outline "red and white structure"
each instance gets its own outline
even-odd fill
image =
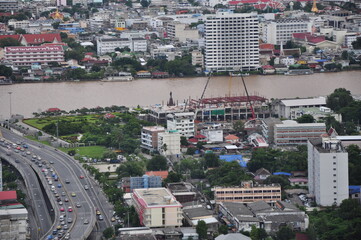
[[[180,227],[182,224],[183,215],[182,214],[182,206],[170,192],[167,188],[150,188],[148,189],[134,189],[132,199],[137,212],[139,216],[140,223],[147,227]]]
[[[62,46],[54,45],[49,46],[45,45],[46,46],[28,46],[30,47],[21,46],[5,47],[4,51],[5,53],[5,60],[12,62],[13,66],[29,66],[35,63],[40,63],[38,64],[53,62],[60,62],[64,61],[64,50]]]

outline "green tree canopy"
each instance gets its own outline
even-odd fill
[[[167,170],[168,166],[167,165],[167,160],[164,156],[158,155],[154,155],[149,161],[147,165],[147,169],[150,171],[158,171]]]
[[[264,240],[267,236],[267,235],[266,231],[262,228],[258,228],[254,225],[252,225],[252,229],[250,233],[250,236],[252,240]]]
[[[314,117],[312,115],[308,114],[303,114],[303,115],[295,120],[299,123],[314,123],[315,121]]]
[[[206,221],[201,220],[199,221],[198,222],[198,223],[196,227],[196,232],[198,233],[199,239],[207,239],[207,232],[208,228],[205,222]]]
[[[21,45],[19,41],[13,38],[9,37],[5,38],[0,39],[0,47],[3,48],[9,46],[19,46]]]
[[[279,230],[278,232],[277,230],[276,237],[277,235],[277,240],[289,240],[294,238],[295,236],[295,234],[290,227],[286,226],[285,227],[281,227]]]
[[[12,71],[13,72],[11,67],[7,67],[4,65],[0,65],[0,76],[10,77],[12,75]]]
[[[350,91],[345,89],[346,88],[337,88],[339,89],[335,89],[333,93],[327,97],[326,103],[327,107],[328,107],[337,112],[342,108],[347,106],[353,102],[354,100],[352,96]]]
[[[204,155],[205,163],[205,164],[207,168],[211,168],[218,167],[220,165],[220,161],[217,155],[213,153],[207,153]]]

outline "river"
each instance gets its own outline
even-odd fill
[[[141,79],[130,82],[102,82],[98,81],[80,82],[36,83],[28,83],[8,85],[0,85],[0,120],[10,116],[10,105],[12,114],[21,114],[27,117],[32,117],[33,112],[45,111],[49,108],[56,107],[67,111],[84,107],[90,108],[100,106],[122,105],[130,107],[139,105],[144,106],[161,103],[166,103],[169,98],[169,94],[172,90],[174,101],[183,102],[186,98],[200,98],[207,81],[207,77],[196,77],[194,78],[150,79]],[[319,73],[311,75],[293,76],[275,75],[267,76],[257,75],[244,77],[249,93],[271,98],[288,98],[322,96],[328,95],[338,88],[342,87],[350,90],[353,95],[361,95],[361,71],[348,71],[350,72],[327,73]],[[205,97],[215,97],[233,95],[246,95],[240,77],[212,77],[206,90]]]

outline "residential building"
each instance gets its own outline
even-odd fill
[[[0,0],[0,10],[3,11],[14,11],[14,12],[19,10],[19,2],[16,0]]]
[[[196,194],[195,188],[191,183],[185,182],[180,182],[178,183],[168,183],[167,186],[168,189],[177,200],[178,201],[181,203],[190,202],[194,201],[196,198],[197,192]]]
[[[35,63],[39,63],[60,62],[64,62],[64,51],[62,46],[52,45],[48,46],[44,45],[45,46],[36,46],[24,47],[20,46],[14,47],[5,47],[5,60],[12,62],[13,66],[30,66]]]
[[[315,201],[318,205],[325,206],[340,205],[343,200],[348,198],[349,194],[348,173],[348,154],[339,139],[328,137],[322,137],[324,138],[313,139],[309,140],[307,145],[308,147],[308,183],[309,193],[314,197]]]
[[[206,137],[207,144],[208,143],[212,143],[223,142],[223,129],[215,127],[210,127],[206,129],[201,129],[200,133]]]
[[[295,19],[285,18],[286,19],[281,19],[273,21],[264,22],[262,27],[263,31],[261,34],[261,38],[265,43],[276,44],[276,45],[285,44],[287,41],[292,40],[292,34],[295,33],[312,32],[312,22],[299,19]]]
[[[134,189],[151,188],[157,188],[162,187],[162,178],[159,176],[152,176],[144,175],[141,177],[130,177],[130,189],[131,193]]]
[[[139,52],[139,51],[143,52],[147,51],[147,43],[146,39],[142,38],[130,38],[132,39],[124,38],[100,38],[98,39],[97,40],[97,51],[98,55],[103,55],[107,53],[115,52],[116,47],[117,48],[123,48],[127,47],[132,51],[134,51]]]
[[[188,40],[198,40],[199,38],[199,34],[198,29],[192,29],[186,24],[178,22],[167,23],[167,29],[168,37],[170,37],[172,39],[176,39],[181,42],[185,42]]]
[[[287,120],[279,124],[274,124],[274,143],[279,146],[290,145],[298,145],[302,144],[306,145],[308,140],[311,139],[319,138],[321,135],[326,133],[326,127],[325,123],[298,123],[292,120]]]
[[[284,99],[273,103],[274,112],[277,114],[279,118],[284,118],[291,119],[291,111],[296,109],[298,108],[302,108],[321,107],[325,107],[326,105],[326,98],[324,97],[320,97],[316,98],[296,99]]]
[[[263,184],[255,184],[251,181],[242,182],[241,186],[229,187],[225,187],[217,186],[213,189],[216,202],[242,202],[247,203],[251,202],[264,201],[271,203],[281,200],[281,186],[278,184],[267,185]]]
[[[178,227],[182,225],[182,206],[169,191],[165,188],[153,188],[149,189],[134,189],[132,199],[136,210],[138,214],[141,225],[148,227]]]
[[[261,131],[262,135],[266,141],[266,142],[270,144],[274,143],[274,128],[275,124],[283,123],[282,122],[280,119],[276,118],[266,118],[261,120]]]
[[[180,148],[180,140],[181,134],[176,130],[169,130],[169,131],[158,133],[158,151],[162,154],[166,156],[171,155],[178,155],[181,153]]]
[[[239,203],[223,202],[219,204],[220,217],[227,223],[232,224],[237,231],[251,231],[253,225],[259,228],[263,228],[268,234],[277,232],[282,226],[287,226],[296,231],[304,231],[308,228],[309,222],[308,216],[305,212],[300,210],[293,204],[281,201],[276,201],[273,207],[263,201],[257,201],[259,202],[247,203],[248,204]]]
[[[158,149],[158,133],[164,132],[165,130],[165,128],[161,126],[152,126],[148,127],[143,127],[141,133],[141,147],[151,151],[154,151]]]
[[[214,15],[207,16],[205,23],[205,68],[209,71],[229,71],[252,70],[258,69],[259,65],[259,49],[258,22],[257,13],[234,13],[230,10],[222,10],[224,11],[219,11]]]
[[[179,113],[167,114],[167,129],[170,130],[177,130],[182,136],[186,137],[190,137],[194,136],[194,113],[192,112],[183,112]]]
[[[192,65],[198,65],[202,67],[203,69],[204,67],[204,57],[201,51],[197,50],[193,50],[191,53],[192,57]]]

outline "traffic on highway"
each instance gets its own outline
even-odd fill
[[[0,138],[0,147],[6,154],[7,158],[14,159],[15,164],[19,164],[17,167],[24,165],[30,166],[33,171],[37,174],[51,203],[50,211],[53,216],[53,223],[46,226],[48,230],[40,239],[87,239],[90,234],[92,239],[99,239],[98,233],[103,231],[107,227],[112,226],[113,216],[113,206],[108,202],[106,197],[93,179],[87,175],[82,166],[71,157],[64,153],[53,148],[22,137],[8,130],[2,130],[3,138]],[[92,235],[93,228],[95,229]]]

